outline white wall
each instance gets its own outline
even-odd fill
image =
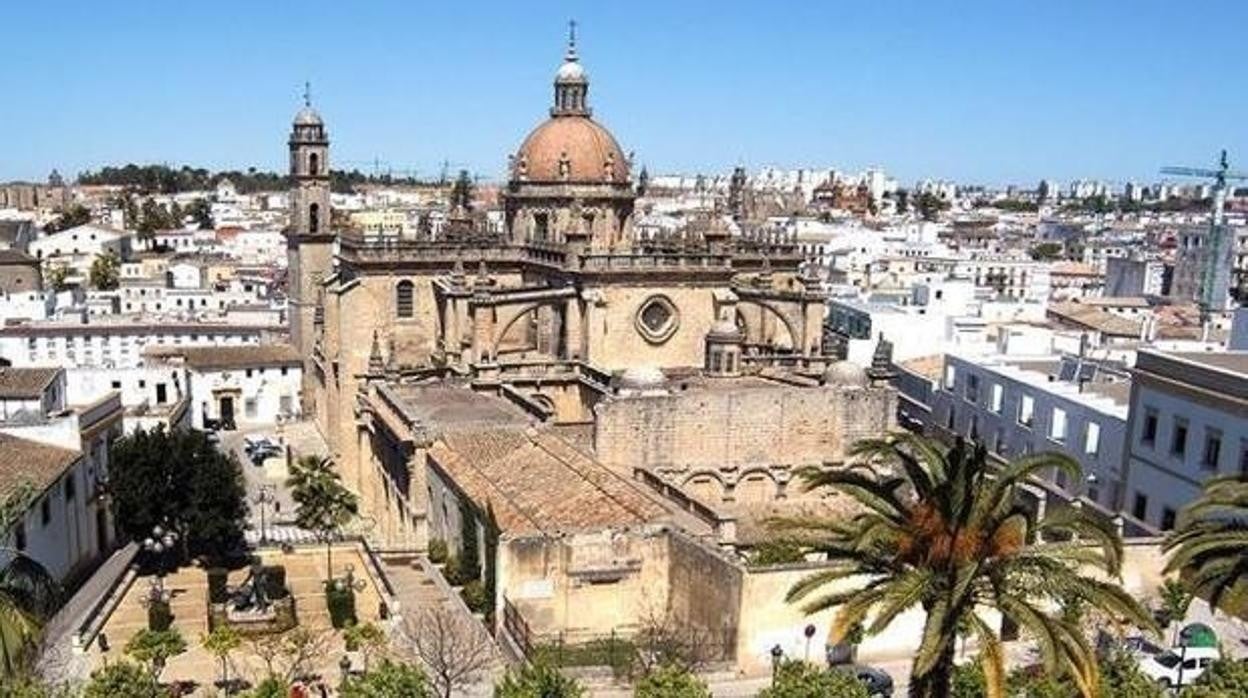
[[[213,370],[200,371],[191,368],[192,425],[197,428],[203,428],[205,418],[217,419],[221,417],[219,395],[233,396],[235,423],[241,427],[248,425],[275,424],[279,419],[298,415],[300,409],[301,369],[298,365],[282,368],[274,367],[247,369]],[[254,408],[249,414],[249,405]]]

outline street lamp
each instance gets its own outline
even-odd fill
[[[173,550],[179,537],[176,531],[165,529],[158,524],[152,528],[152,535],[144,540],[142,546],[145,551],[155,556],[157,563],[157,589],[160,595],[164,596],[164,583],[166,555]]]
[[[339,666],[341,673],[341,677],[344,684],[348,680],[352,663],[350,657],[344,653],[339,662]]]
[[[260,544],[264,544],[268,542],[266,521],[265,516],[266,505],[277,502],[273,486],[265,484],[261,486],[260,490],[253,500],[259,507],[260,511]]]
[[[771,648],[770,653],[772,668],[772,687],[774,688],[777,678],[779,666],[783,658],[784,652],[782,648],[778,643]]]

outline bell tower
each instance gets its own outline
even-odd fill
[[[315,323],[320,302],[321,283],[331,272],[334,235],[331,229],[329,158],[329,142],[323,119],[311,105],[310,89],[305,85],[304,105],[294,117],[291,134],[288,140],[292,186],[289,198],[290,212],[287,236],[291,341],[305,361],[305,401],[309,395],[307,382],[309,374],[307,362],[312,349]]]

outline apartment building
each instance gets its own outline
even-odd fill
[[[1130,396],[1129,438],[1123,468],[1127,479],[1121,508],[1135,519],[1163,530],[1173,528],[1180,509],[1199,495],[1204,482],[1215,476],[1248,473],[1248,350],[1204,353],[1142,350],[1137,353]]]

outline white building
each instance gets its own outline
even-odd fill
[[[100,496],[108,474],[109,445],[121,432],[121,410],[119,397],[112,393],[88,405],[72,406],[67,403],[65,371],[53,369],[5,369],[0,372],[0,404],[5,404],[6,415],[0,419],[0,496],[8,497],[22,491],[29,494],[24,513],[8,530],[0,531],[0,548],[17,549],[45,566],[56,579],[66,581],[88,570],[115,547],[115,535],[107,498]]]
[[[974,356],[952,354],[946,356],[942,381],[930,400],[932,426],[985,445],[992,452],[1005,459],[1043,451],[1060,451],[1081,463],[1083,481],[1068,480],[1063,473],[1050,474],[1050,484],[1063,499],[1081,498],[1110,511],[1114,510],[1122,487],[1121,467],[1130,383],[1129,375],[1122,367],[1053,354],[1026,357],[994,355]]]
[[[125,368],[140,365],[144,349],[149,346],[230,346],[257,345],[268,338],[271,327],[227,323],[164,321],[157,318],[148,320],[112,319],[34,322],[0,327],[0,357],[16,366],[40,366]]]
[[[132,248],[132,235],[127,232],[93,224],[86,224],[41,237],[31,242],[29,246],[29,253],[45,263],[45,267],[51,263],[63,263],[81,275],[87,274],[93,261],[98,257],[109,252],[115,253],[122,260],[129,259]]]
[[[1248,351],[1170,353],[1142,350],[1137,355],[1130,398],[1127,454],[1124,460],[1126,491],[1120,507],[1135,519],[1162,530],[1173,528],[1178,510],[1198,496],[1205,481],[1219,475],[1248,474],[1248,370]]]
[[[270,425],[296,419],[300,416],[300,393],[302,377],[302,361],[291,345],[270,345],[248,347],[159,347],[148,350],[149,365],[185,369],[189,381],[191,406],[191,426],[203,429],[207,419],[244,428],[251,425]]]

